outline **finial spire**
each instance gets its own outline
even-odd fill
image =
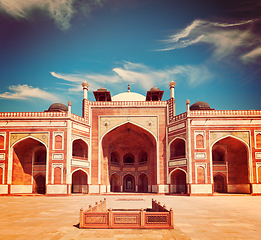
[[[130,84],[128,84],[128,92],[130,92]]]

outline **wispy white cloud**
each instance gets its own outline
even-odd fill
[[[85,81],[89,83],[89,90],[93,91],[97,89],[102,86],[110,88],[110,85],[115,86],[116,83],[119,86],[124,85],[124,83],[129,83],[133,85],[137,84],[141,85],[143,89],[148,90],[154,86],[163,87],[167,84],[172,80],[179,81],[185,81],[189,86],[193,87],[198,85],[206,81],[210,81],[212,79],[213,75],[205,65],[186,65],[182,66],[178,65],[164,69],[155,69],[140,63],[124,62],[121,67],[117,67],[112,69],[110,74],[84,74],[69,74],[51,73],[54,77],[68,81],[72,84],[74,84],[74,87],[69,89],[70,92],[82,91],[81,83]]]
[[[102,6],[103,0],[91,0],[87,1],[69,0],[0,0],[0,10],[4,11],[13,17],[17,19],[21,18],[28,19],[30,18],[33,10],[36,9],[40,9],[47,12],[50,18],[54,20],[57,26],[62,30],[66,30],[70,28],[70,21],[76,12],[79,11],[83,12],[87,17],[95,6]]]
[[[35,88],[31,86],[29,86],[25,84],[26,85],[15,85],[9,86],[9,88],[10,92],[7,92],[0,94],[0,98],[5,99],[15,99],[28,100],[33,98],[35,99],[36,98],[45,100],[52,101],[54,102],[59,100],[57,96],[51,93],[45,91],[38,88]]]
[[[213,48],[213,58],[220,60],[226,57],[235,56],[240,60],[242,55],[247,56],[245,59],[255,55],[255,51],[252,56],[251,53],[255,48],[261,47],[261,42],[260,37],[253,32],[250,27],[250,23],[254,23],[258,20],[251,20],[233,23],[221,23],[202,20],[196,20],[192,22],[189,26],[182,30],[178,33],[171,36],[167,39],[163,41],[166,47],[156,51],[166,51],[178,49],[183,48],[199,43],[203,43],[210,44]]]
[[[242,56],[242,60],[246,62],[249,62],[254,61],[258,58],[261,58],[261,46],[259,47],[258,47],[254,49],[246,54]]]

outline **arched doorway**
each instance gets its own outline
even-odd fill
[[[138,191],[139,174],[142,172],[146,172],[146,179],[143,175],[141,178],[143,182],[143,191],[152,191],[152,186],[157,184],[157,148],[156,150],[157,143],[154,135],[141,127],[131,123],[125,123],[106,133],[102,140],[101,159],[101,182],[111,185],[111,191],[115,190],[113,183],[118,181],[118,177],[112,175],[117,172],[119,179],[119,186],[115,187],[121,191],[133,192]],[[128,179],[124,177],[127,174],[133,176]],[[129,182],[129,187],[126,186],[127,182]],[[109,182],[106,182],[107,178]]]
[[[214,192],[221,193],[225,193],[226,191],[226,186],[224,177],[221,175],[219,174],[215,176],[214,179]]]
[[[35,177],[35,192],[39,194],[45,194],[46,190],[45,189],[45,180],[46,180],[44,176],[43,175],[39,175]]]
[[[244,142],[234,137],[230,136],[219,140],[213,145],[212,150],[212,160],[214,189],[218,192],[239,193],[250,193],[248,157],[248,148]],[[219,173],[222,169],[222,175]]]
[[[146,174],[142,173],[143,174],[140,174],[138,181],[138,192],[142,192],[144,193],[148,192],[148,178]]]
[[[27,185],[26,189],[24,193],[30,193],[35,192],[43,194],[45,193],[46,166],[47,151],[45,145],[36,139],[31,137],[28,137],[14,144],[13,149],[12,182],[13,185]]]
[[[125,176],[124,175],[123,182],[123,191],[126,192],[135,192],[135,180],[133,176],[129,174]]]
[[[111,192],[120,192],[120,179],[118,174],[114,173],[114,175],[113,173],[110,179]]]
[[[177,170],[175,170],[171,175],[171,193],[187,193],[186,178],[186,173],[183,171],[179,169]]]
[[[76,170],[72,175],[72,193],[88,193],[88,189],[87,174],[81,170]]]

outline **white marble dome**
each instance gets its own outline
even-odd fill
[[[146,99],[146,97],[138,93],[130,92],[124,92],[126,93],[121,93],[116,95],[112,97],[112,101],[145,101]]]

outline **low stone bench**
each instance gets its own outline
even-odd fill
[[[106,199],[105,199],[99,203],[96,202],[95,206],[90,205],[87,210],[80,209],[80,228],[111,228],[122,229],[147,228],[154,229],[158,228],[165,229],[174,229],[173,213],[173,209],[167,210],[165,205],[161,206],[160,202],[152,199],[152,208],[150,209],[106,209]]]

